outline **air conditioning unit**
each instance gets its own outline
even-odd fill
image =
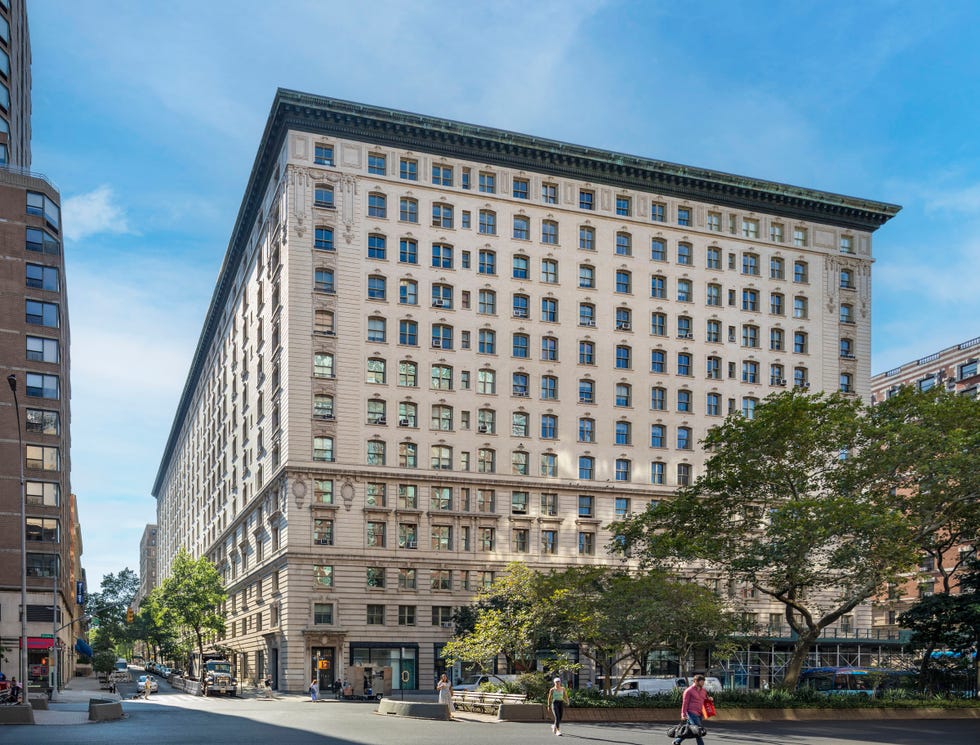
[[[515,308],[513,311],[513,317],[524,318],[528,317],[528,310],[520,308]]]
[[[386,418],[384,417],[375,417],[371,422],[372,424],[381,425],[385,425],[386,423]]]
[[[335,418],[334,414],[330,413],[328,414],[324,414],[323,417],[324,420],[333,421]]]
[[[589,327],[595,327],[597,323],[593,320],[589,319],[590,320],[584,320],[580,321],[580,325],[582,326]]]
[[[441,299],[437,298],[432,300],[432,307],[442,308],[449,307],[448,301]]]
[[[777,379],[776,381],[776,385],[786,387],[787,383],[786,379]]]
[[[489,428],[488,425],[484,424],[479,424],[478,427],[478,432],[480,433],[484,433],[484,434],[489,432]]]
[[[580,396],[579,398],[579,402],[582,403],[590,403],[594,402],[592,397]]]
[[[441,339],[432,339],[432,348],[440,348],[442,347],[442,343]]]
[[[514,390],[513,395],[519,397],[529,397],[529,394],[527,390],[518,389]]]
[[[623,321],[624,322],[617,322],[616,327],[619,330],[624,330],[628,331],[631,330],[631,323]]]
[[[446,628],[452,628],[453,625],[452,622],[441,622],[441,627]]]
[[[411,426],[411,420],[406,418],[403,418],[399,419],[399,426],[403,427],[407,427]]]
[[[852,353],[841,353],[841,358],[846,359],[854,359],[857,357]]]
[[[417,541],[413,540],[411,540],[406,542],[406,547],[410,549],[414,549],[417,548]]]
[[[689,332],[682,332],[678,334],[678,338],[683,339],[693,339],[693,333]]]
[[[800,387],[804,389],[809,389],[810,387],[810,383],[807,381],[806,381],[802,383]]]

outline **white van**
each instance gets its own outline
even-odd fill
[[[706,676],[705,685],[705,689],[711,693],[723,692],[723,687],[720,681],[717,677]],[[684,681],[683,686],[685,688],[693,683],[693,677],[686,679],[678,678],[678,681]]]
[[[622,696],[638,696],[642,694],[651,695],[665,694],[677,689],[682,690],[688,686],[685,678],[632,677],[623,679],[623,681],[615,695]]]
[[[683,690],[693,683],[693,679],[681,677],[670,678],[654,677],[641,677],[625,678],[616,695],[623,696],[655,695],[669,693],[674,690]],[[706,677],[705,689],[713,693],[722,691],[721,681],[715,677]]]

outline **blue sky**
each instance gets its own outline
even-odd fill
[[[330,2],[315,0],[170,0],[166,3],[128,0],[28,0],[33,52],[33,166],[62,189],[72,341],[72,482],[79,499],[86,569],[94,589],[106,572],[138,566],[138,541],[145,523],[155,521],[152,483],[274,92],[280,86],[902,205],[904,210],[874,236],[873,371],[878,372],[980,334],[980,59],[980,3],[954,0],[936,3],[886,1],[838,2],[580,2]]]

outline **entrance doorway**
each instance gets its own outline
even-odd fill
[[[313,673],[317,679],[319,688],[321,692],[330,690],[335,679],[335,647],[313,647],[311,650],[311,668],[314,672]]]

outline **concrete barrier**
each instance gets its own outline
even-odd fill
[[[752,709],[746,708],[718,709],[717,716],[707,721],[706,726],[713,722],[856,720],[917,720],[940,719],[980,719],[980,707],[948,709],[920,707],[916,708],[865,708],[843,709],[822,708],[806,709]],[[565,708],[563,720],[573,722],[636,722],[672,724],[677,722],[676,709],[640,708]],[[522,722],[547,721],[551,718],[543,704],[510,704],[501,706],[498,716],[499,720]]]
[[[450,720],[448,705],[437,703],[413,701],[403,701],[383,698],[379,703],[377,713],[382,714],[434,720]]]
[[[498,719],[503,721],[526,722],[535,722],[550,721],[550,716],[547,711],[547,707],[543,704],[532,703],[528,704],[507,704],[505,703],[500,705],[498,712]],[[573,710],[569,708],[566,708],[566,713]]]
[[[121,702],[108,699],[94,698],[89,700],[88,712],[90,721],[106,721],[120,719],[124,716]]]
[[[48,704],[49,700],[47,695],[43,695],[39,696],[29,696],[29,701],[30,705],[33,710],[48,710],[49,708]]]
[[[26,724],[34,725],[35,721],[32,706],[23,704],[0,706],[0,725],[13,724],[21,725]]]

